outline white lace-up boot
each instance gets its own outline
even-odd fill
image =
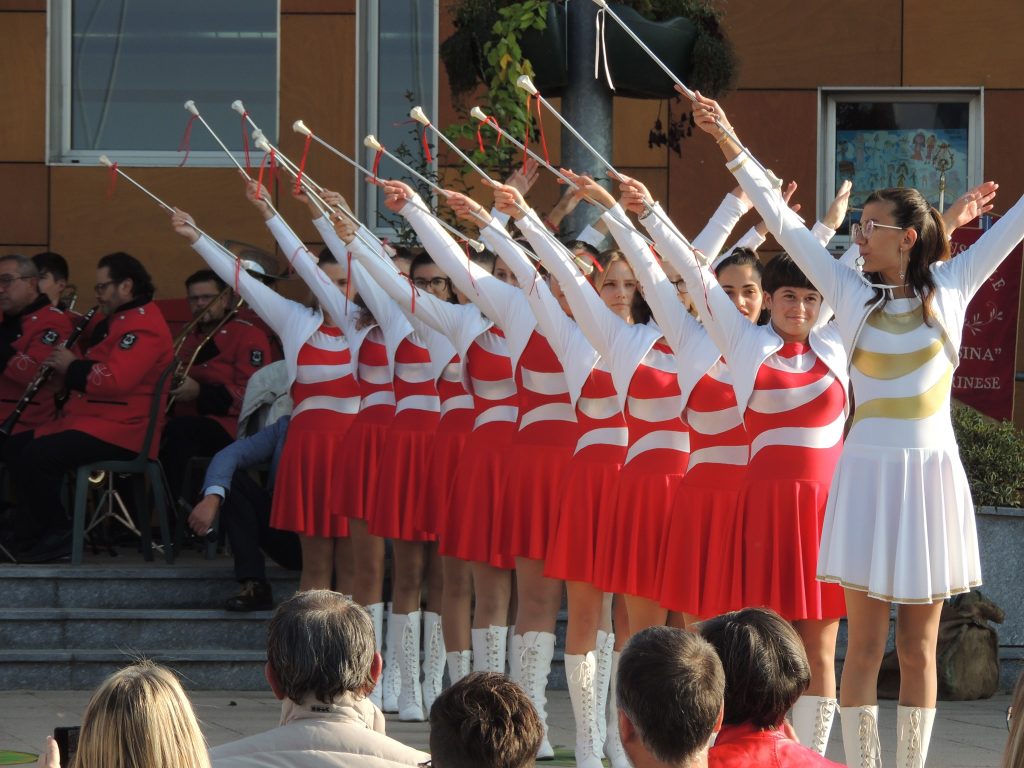
[[[507,636],[507,627],[492,625],[485,629],[471,629],[471,635],[473,654],[473,671],[489,671],[504,675],[505,669]]]
[[[878,705],[864,705],[863,706],[841,707],[840,712],[844,748],[847,764],[851,768],[882,768],[881,752],[878,731]]]
[[[616,676],[619,663],[620,653],[613,651],[610,669],[610,681],[606,721],[607,725],[604,746],[604,753],[613,768],[632,768],[621,741],[618,724],[618,711],[616,701],[616,693],[617,685]]]
[[[401,636],[395,632],[396,623],[393,619],[391,603],[387,603],[387,622],[386,641],[383,654],[384,668],[382,679],[382,711],[389,713],[395,713],[399,711],[398,699],[401,687],[401,676],[399,667],[398,654],[401,642]]]
[[[932,708],[924,708],[899,705],[897,709],[897,743],[896,764],[897,768],[924,768],[927,757],[936,710]]]
[[[614,701],[609,708],[609,692],[611,685],[611,672],[615,639],[614,633],[598,630],[597,635],[595,655],[595,691],[599,733],[599,739],[597,746],[599,755],[605,753],[605,746],[607,738],[608,710],[615,711]]]
[[[596,709],[596,699],[594,686],[596,661],[593,651],[584,655],[566,654],[564,660],[569,691],[575,722],[575,757],[577,768],[604,768],[599,753],[599,731],[598,722],[604,720],[603,713],[599,718]]]
[[[508,663],[509,677],[515,682],[520,683],[521,679],[521,672],[523,645],[523,636],[518,634],[512,634],[509,636],[508,657]]]
[[[424,651],[422,692],[424,713],[429,716],[430,709],[434,701],[443,689],[443,678],[446,656],[440,615],[433,612],[423,612],[423,645]]]
[[[420,678],[420,611],[407,614],[392,614],[391,619],[396,625],[395,633],[399,643],[397,651],[401,682],[401,687],[398,699],[399,721],[420,722],[425,721],[422,699],[422,692]]]
[[[827,748],[829,737],[837,706],[837,699],[808,695],[803,695],[795,702],[791,714],[793,727],[801,743],[818,754],[824,756]]]
[[[380,654],[383,644],[384,620],[384,603],[376,603],[365,607],[367,611],[370,614],[373,624],[375,636],[375,649]],[[384,676],[383,673],[369,696],[370,701],[379,708],[383,710],[383,702]]]
[[[472,668],[471,651],[467,650],[463,651],[451,651],[446,653],[448,673],[450,684],[454,684],[464,677],[469,674]]]
[[[555,647],[555,635],[547,632],[528,632],[523,635],[516,635],[517,641],[513,653],[518,652],[519,659],[515,664],[516,675],[512,678],[524,689],[537,712],[544,728],[544,737],[537,754],[538,759],[551,759],[555,755],[549,741],[546,707],[546,689]]]

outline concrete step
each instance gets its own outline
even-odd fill
[[[221,610],[107,609],[20,608],[5,611],[0,627],[0,649],[118,649],[127,653],[136,651],[145,654],[149,649],[186,650],[264,650],[270,612],[235,613]]]
[[[218,609],[238,588],[229,560],[225,558],[217,565],[180,565],[110,566],[104,565],[58,566],[0,565],[0,592],[7,606],[24,608],[107,609],[153,608],[164,609]],[[277,600],[287,597],[297,589],[298,573],[268,567],[268,574]]]

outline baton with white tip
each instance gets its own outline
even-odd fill
[[[205,120],[197,109],[193,100],[187,100],[183,105],[185,109],[198,119],[232,162],[246,178],[251,180],[249,175],[237,160],[233,154],[221,140],[211,127]]]
[[[324,140],[314,133],[305,124],[301,119],[293,123],[293,131],[305,136],[309,136],[316,142],[332,153],[339,157],[366,176],[373,177],[375,174],[334,146]]]
[[[363,143],[367,148],[380,152],[398,164],[440,194],[446,195],[446,191],[409,166],[383,146],[374,135],[370,134],[364,138]],[[485,250],[485,246],[480,242],[469,237],[447,223],[428,208],[426,212],[441,226],[454,237],[465,242],[478,253]],[[482,222],[482,218],[476,217]]]
[[[475,106],[470,111],[470,115],[482,123],[489,123],[499,135],[505,138],[516,147],[524,151],[540,165],[554,174],[564,183],[574,189],[579,187],[567,177],[561,171],[506,131],[498,125],[496,121],[485,114],[479,107]]]
[[[682,82],[679,78],[609,6],[606,0],[592,0],[598,7],[615,21],[619,26],[681,90],[684,96],[692,102],[696,102],[696,94]],[[714,121],[721,132],[725,135],[764,172],[773,187],[781,188],[783,181],[763,165],[757,159],[738,139],[734,133],[724,125],[716,114]]]

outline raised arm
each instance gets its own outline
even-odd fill
[[[314,311],[282,296],[243,269],[238,260],[227,250],[205,236],[201,236],[193,226],[194,220],[188,213],[176,209],[170,220],[174,231],[190,242],[193,248],[222,280],[234,287],[261,319],[280,336],[289,320],[296,312],[309,313]]]

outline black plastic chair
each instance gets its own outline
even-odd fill
[[[75,494],[73,520],[72,565],[81,564],[84,545],[86,506],[90,475],[101,471],[116,475],[133,475],[134,501],[139,524],[143,557],[147,561],[153,561],[152,542],[152,533],[145,489],[145,483],[148,478],[153,494],[158,516],[166,563],[173,563],[174,556],[169,527],[168,506],[169,493],[164,478],[163,470],[158,460],[150,460],[149,453],[164,406],[164,395],[177,363],[173,363],[160,375],[153,395],[147,428],[139,454],[132,459],[100,461],[79,466],[76,471]]]

